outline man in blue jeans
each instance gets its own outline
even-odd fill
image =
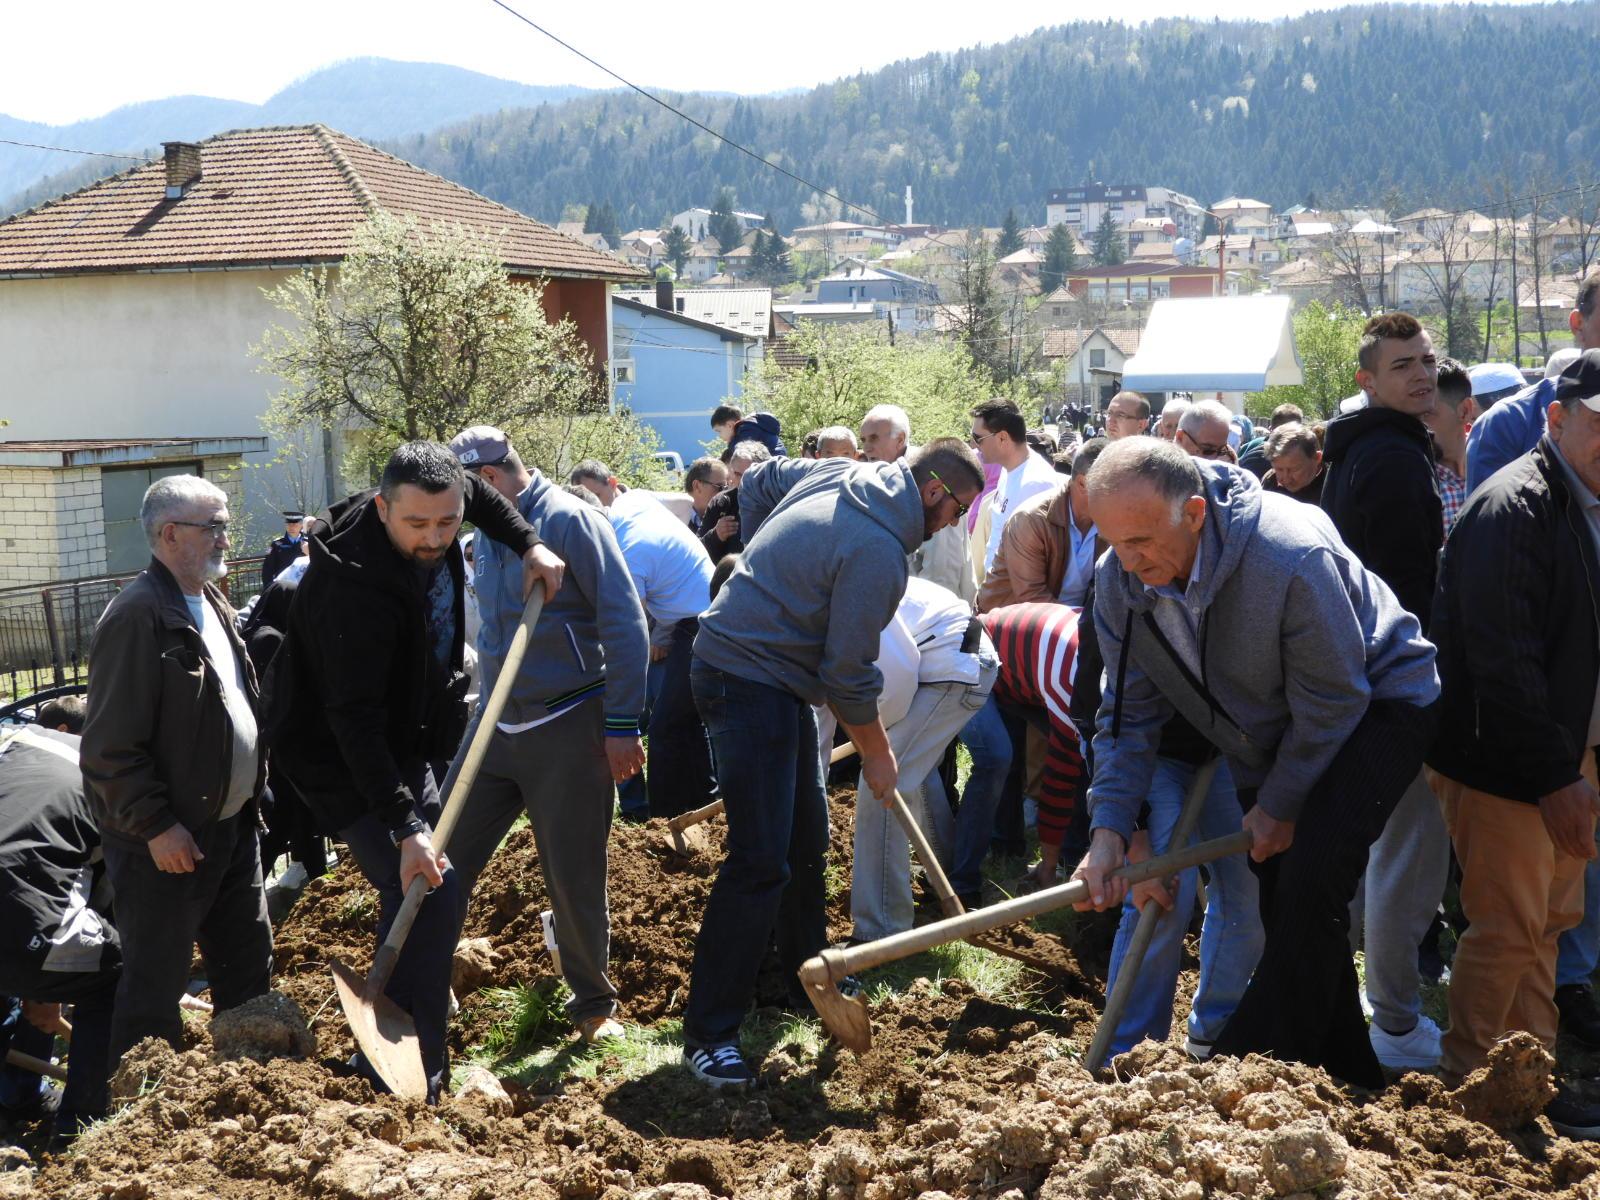
[[[1204,1060],[1236,1008],[1260,956],[1264,935],[1259,913],[1258,885],[1243,854],[1221,858],[1208,866],[1209,881],[1200,947],[1200,975],[1187,1024],[1186,1050]],[[1197,895],[1198,867],[1179,874],[1175,897],[1157,880],[1134,886],[1123,909],[1108,968],[1107,991],[1114,986],[1145,901],[1154,899],[1165,908],[1141,966],[1138,980],[1111,1045],[1112,1054],[1124,1052],[1146,1038],[1164,1042],[1168,1038],[1184,940]],[[1149,813],[1146,828],[1133,836],[1128,857],[1134,862],[1172,850],[1172,836],[1199,768],[1195,763],[1164,753],[1157,757],[1147,803]],[[1227,765],[1220,765],[1205,798],[1191,842],[1209,840],[1239,832],[1242,813]],[[1203,740],[1190,729],[1189,733],[1203,750]]]
[[[738,1048],[738,1031],[751,1001],[758,967],[773,933],[797,1003],[804,994],[792,974],[826,944],[823,869],[829,831],[813,704],[830,705],[862,754],[862,777],[881,801],[897,786],[899,768],[876,709],[883,679],[875,665],[881,632],[894,615],[906,586],[908,554],[939,530],[962,518],[984,485],[981,469],[967,447],[948,439],[929,442],[909,461],[872,465],[843,459],[774,461],[749,468],[741,484],[741,534],[747,548],[703,618],[694,645],[690,687],[711,741],[727,822],[727,850],[700,926],[684,1023],[685,1065],[712,1087],[747,1087],[754,1077]]]

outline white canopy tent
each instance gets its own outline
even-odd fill
[[[1137,353],[1126,363],[1122,375],[1122,387],[1141,392],[1178,392],[1236,394],[1260,391],[1269,386],[1302,384],[1303,369],[1295,346],[1290,297],[1274,295],[1158,300],[1152,307]]]

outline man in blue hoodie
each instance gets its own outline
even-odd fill
[[[565,585],[545,602],[524,661],[450,845],[450,856],[466,894],[520,812],[529,817],[553,909],[563,974],[572,993],[566,1011],[586,1043],[618,1037],[616,991],[608,977],[607,845],[613,810],[613,784],[633,777],[644,763],[638,718],[644,709],[649,646],[643,609],[614,533],[602,510],[574,499],[521,461],[503,431],[476,425],[455,436],[449,447],[468,472],[503,496],[568,565]],[[476,589],[482,620],[478,640],[482,696],[488,698],[523,611],[523,594],[512,552],[486,541],[475,554]],[[472,735],[470,728],[450,774],[453,780]]]
[[[1097,910],[1121,904],[1127,887],[1109,873],[1122,864],[1155,768],[1162,726],[1177,712],[1227,757],[1254,840],[1251,856],[1259,881],[1265,945],[1258,967],[1214,1051],[1240,1057],[1255,1051],[1314,1065],[1359,1086],[1381,1087],[1384,1077],[1367,1034],[1349,942],[1349,909],[1371,845],[1419,769],[1437,723],[1435,651],[1383,581],[1362,566],[1319,510],[1262,489],[1249,473],[1225,463],[1200,461],[1157,439],[1135,438],[1108,446],[1089,474],[1089,510],[1114,551],[1097,569],[1095,623],[1107,674],[1094,740],[1090,852],[1078,868]]]
[[[685,1062],[698,1077],[715,1087],[745,1087],[754,1079],[737,1046],[738,1031],[752,998],[758,968],[773,933],[788,978],[826,942],[823,877],[828,825],[813,705],[829,704],[861,752],[862,775],[875,796],[883,800],[898,784],[898,767],[877,711],[883,676],[875,665],[881,633],[896,612],[907,582],[907,556],[939,530],[962,518],[983,487],[982,467],[962,443],[946,438],[928,443],[911,460],[867,464],[844,459],[771,461],[749,468],[741,484],[740,518],[746,550],[699,624],[691,670],[691,690],[711,740],[728,825],[728,853],[715,882],[699,932],[684,1023]],[[804,994],[795,980],[791,989],[798,1007]]]

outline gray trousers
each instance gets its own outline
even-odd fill
[[[1365,989],[1372,1008],[1374,1023],[1392,1033],[1405,1033],[1415,1026],[1420,1012],[1418,949],[1445,891],[1449,859],[1449,838],[1438,803],[1421,773],[1408,787],[1369,853],[1367,871],[1351,907],[1353,943],[1365,943]]]
[[[607,848],[615,793],[605,746],[603,699],[598,695],[539,727],[515,734],[496,731],[446,852],[468,893],[520,812],[528,813],[555,921],[563,973],[572,995],[566,1010],[574,1023],[593,1016],[612,1016],[616,1011],[617,991],[608,977],[609,915],[607,896]],[[478,723],[475,717],[447,780],[447,790],[459,770]]]

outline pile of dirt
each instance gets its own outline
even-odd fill
[[[675,1066],[629,1082],[576,1081],[561,1095],[485,1093],[451,1099],[436,1109],[373,1093],[364,1081],[307,1061],[224,1061],[151,1041],[130,1052],[116,1088],[124,1110],[9,1194],[74,1199],[261,1196],[463,1200],[497,1197],[693,1200],[732,1196],[790,1200],[899,1200],[915,1196],[1075,1199],[1113,1195],[1155,1200],[1316,1195],[1326,1200],[1415,1197],[1462,1200],[1531,1193],[1600,1197],[1600,1150],[1554,1137],[1537,1125],[1504,1135],[1461,1114],[1437,1080],[1415,1075],[1374,1101],[1359,1105],[1318,1071],[1256,1058],[1195,1064],[1170,1047],[1145,1046],[1116,1060],[1116,1081],[1098,1083],[1076,1061],[1090,1028],[991,1003],[959,981],[920,982],[875,1010],[876,1043],[865,1056],[784,1044],[765,1055],[762,1089],[743,1097],[711,1095]],[[1497,1056],[1476,1090],[1526,1095],[1537,1071],[1517,1047]]]

